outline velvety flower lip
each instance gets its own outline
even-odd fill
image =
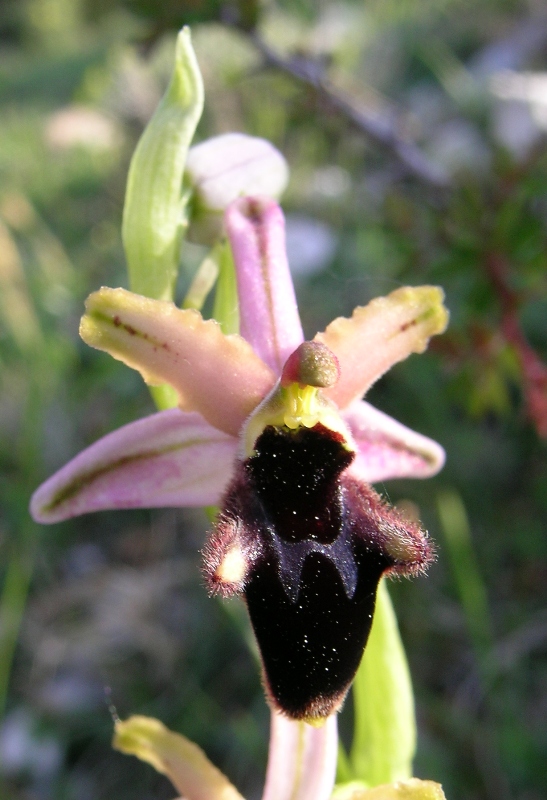
[[[140,372],[148,383],[169,382],[179,393],[180,409],[157,413],[122,428],[83,451],[37,490],[30,505],[34,519],[46,523],[105,508],[176,506],[198,506],[218,502],[228,484],[242,426],[251,411],[273,388],[286,360],[304,339],[285,252],[283,215],[275,201],[262,198],[241,198],[230,205],[224,220],[234,254],[238,284],[242,336],[225,336],[216,322],[203,320],[198,311],[177,309],[172,303],[142,297],[122,289],[102,289],[89,297],[80,335],[92,346],[106,351]],[[444,464],[444,452],[438,444],[402,425],[358,398],[395,363],[426,348],[429,338],[445,329],[448,317],[438,287],[401,288],[356,310],[350,319],[338,318],[314,338],[332,350],[340,365],[340,381],[323,393],[337,404],[358,446],[352,470],[369,483],[396,477],[430,477]]]

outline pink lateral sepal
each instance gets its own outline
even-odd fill
[[[355,401],[342,414],[351,431],[357,446],[356,457],[350,468],[350,472],[369,484],[389,479],[402,478],[426,478],[436,474],[445,463],[445,452],[437,442],[412,430],[364,401]]]
[[[89,512],[107,509],[192,506],[197,507],[217,504],[230,478],[238,441],[210,426],[199,414],[170,409],[131,423],[105,436],[83,451],[39,487],[32,497],[30,511],[35,520],[44,523],[52,523]]]

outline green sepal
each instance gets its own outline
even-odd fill
[[[177,36],[174,70],[167,91],[142,135],[131,161],[127,183],[122,228],[122,234],[129,274],[129,283],[132,291],[155,299],[172,300],[179,262],[180,250],[186,224],[185,210],[189,197],[188,191],[183,189],[183,178],[188,150],[203,109],[203,81],[191,43],[190,29],[185,26]]]

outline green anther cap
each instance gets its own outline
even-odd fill
[[[321,388],[326,388],[334,385],[340,377],[340,369],[338,360],[328,347],[316,341],[305,341],[296,349],[286,361],[281,378],[281,385],[285,388],[294,383]]]

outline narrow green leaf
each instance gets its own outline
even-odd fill
[[[12,673],[13,660],[25,609],[34,564],[35,554],[34,542],[30,542],[30,534],[35,531],[30,521],[21,525],[20,541],[14,545],[8,562],[0,597],[0,715],[3,715],[8,695],[9,684]]]
[[[363,781],[370,787],[410,778],[412,774],[412,765],[416,744],[416,731],[413,694],[408,666],[395,615],[385,582],[381,581],[378,591],[374,621],[367,646],[353,686],[355,725],[350,761],[354,778]]]
[[[172,300],[178,268],[181,244],[186,224],[185,215],[188,193],[183,190],[183,178],[188,150],[203,109],[203,83],[191,41],[190,30],[185,26],[177,37],[174,72],[166,92],[142,136],[131,161],[126,191],[122,230],[122,236],[128,265],[130,288],[137,293],[156,299]]]
[[[336,774],[336,780],[337,784],[346,784],[352,780],[353,775],[353,771],[347,752],[340,740],[338,744],[337,769]]]
[[[469,633],[478,661],[483,669],[493,646],[493,634],[486,590],[476,557],[466,510],[461,497],[454,491],[446,490],[438,494],[437,507],[452,567],[453,574],[465,615]]]

